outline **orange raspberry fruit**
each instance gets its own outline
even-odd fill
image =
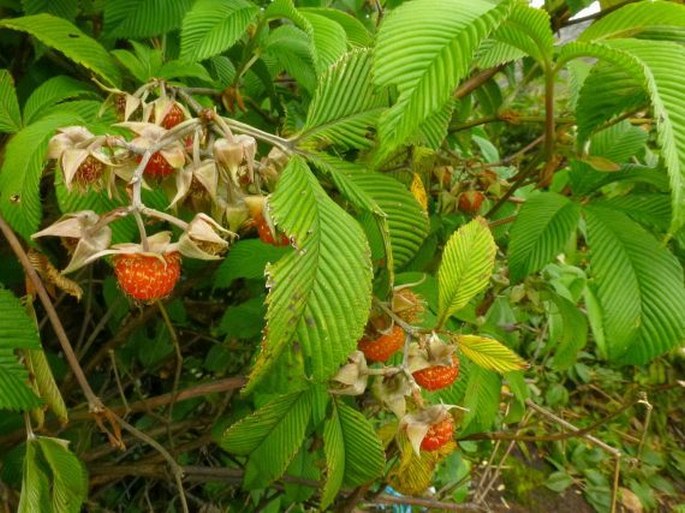
[[[166,297],[172,292],[180,277],[181,265],[181,256],[179,252],[161,254],[161,258],[152,255],[136,253],[116,255],[113,260],[116,278],[122,290],[130,297],[141,302],[150,303]]]

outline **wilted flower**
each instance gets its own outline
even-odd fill
[[[254,163],[257,146],[256,140],[250,136],[241,134],[232,137],[231,139],[222,138],[218,139],[214,142],[213,150],[214,156],[221,169],[228,172],[227,180],[229,180],[237,186],[248,183],[254,182]],[[245,165],[244,172],[241,171],[243,163]]]
[[[106,179],[105,172],[114,165],[109,156],[102,147],[106,140],[105,136],[96,136],[83,127],[77,126],[62,128],[50,141],[48,148],[48,158],[57,159],[64,176],[65,185],[69,191],[75,186],[80,190],[85,190],[91,187],[98,190]]]
[[[56,236],[78,241],[74,250],[71,260],[68,265],[62,272],[67,273],[72,272],[92,261],[92,257],[103,251],[110,245],[112,233],[110,227],[105,225],[93,230],[100,221],[100,217],[93,211],[88,210],[66,215],[49,227],[34,234],[32,238],[47,236]]]
[[[210,159],[201,162],[197,165],[187,165],[176,174],[176,186],[177,192],[170,205],[172,207],[188,196],[203,191],[207,193],[212,200],[216,199],[218,183],[218,171],[214,160]]]
[[[169,140],[161,149],[153,153],[146,166],[144,171],[144,175],[149,178],[162,178],[172,173],[174,169],[177,169],[183,166],[185,162],[185,154],[183,146],[180,141],[174,140]],[[136,122],[126,122],[117,124],[130,130],[140,136],[131,141],[131,145],[139,149],[148,149],[159,144],[166,135],[168,131],[164,128],[150,123]],[[130,179],[131,175],[137,164],[130,164],[126,174],[121,176],[126,179]]]
[[[348,358],[348,363],[344,365],[332,379],[337,385],[335,388],[331,389],[331,393],[343,395],[361,395],[366,389],[368,378],[368,367],[364,356],[361,351],[354,351]]]
[[[434,332],[424,339],[424,346],[422,347],[415,343],[410,345],[408,362],[409,370],[412,373],[437,365],[452,366],[452,356],[455,350],[455,347],[442,341]]]
[[[401,418],[406,413],[406,397],[412,393],[412,387],[406,375],[402,371],[390,376],[378,377],[375,381],[373,387],[373,391],[375,395],[383,404],[386,407],[392,411],[396,416]]]
[[[229,243],[223,238],[227,236],[235,237],[235,234],[225,229],[210,217],[203,213],[198,213],[189,224],[177,243],[178,249],[182,255],[193,258],[208,260],[218,259],[228,248]]]
[[[450,416],[449,410],[456,407],[451,405],[438,404],[404,415],[400,422],[399,428],[404,429],[415,453],[420,455],[421,444],[432,426],[439,424]]]

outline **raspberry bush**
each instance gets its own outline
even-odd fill
[[[676,2],[605,2],[571,41],[554,37],[587,2],[552,2],[543,10],[515,0],[300,1],[215,0],[64,2],[4,2],[0,7],[0,228],[8,245],[0,248],[0,405],[0,494],[4,511],[67,513],[81,511],[356,511],[388,503],[482,511],[498,503],[506,462],[528,459],[551,462],[535,485],[557,492],[579,490],[594,509],[677,507],[685,456],[674,437],[679,412],[650,425],[654,387],[665,410],[672,408],[685,332],[685,286],[683,279],[685,85],[674,72],[684,59],[685,7]]]

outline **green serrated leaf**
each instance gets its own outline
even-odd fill
[[[104,36],[110,39],[127,38],[142,38],[156,36],[180,28],[184,15],[191,7],[195,0],[175,0],[171,3],[167,0],[106,0],[104,11]]]
[[[283,352],[302,352],[307,375],[319,382],[327,381],[354,348],[367,320],[371,299],[371,266],[368,246],[362,230],[352,217],[330,199],[302,159],[294,156],[281,175],[275,192],[268,202],[272,219],[294,242],[296,250],[267,268],[269,288],[266,337],[247,386],[248,390],[264,376]]]
[[[79,0],[22,0],[21,2],[25,14],[30,15],[36,14],[44,12],[63,18],[74,21],[79,10]]]
[[[491,338],[475,335],[456,335],[453,340],[461,353],[482,368],[502,373],[516,371],[524,369],[527,365],[525,361],[518,355],[498,341]]]
[[[683,283],[683,269],[675,257],[655,238],[623,213],[596,206],[587,206],[583,211],[588,226],[588,244],[590,248],[590,268],[597,291],[597,297],[601,306],[607,356],[611,360],[622,363],[641,364],[681,344],[685,334],[685,287]]]
[[[374,126],[386,103],[385,99],[372,89],[371,76],[371,50],[358,50],[346,54],[322,75],[309,108],[305,123],[300,132],[295,138],[296,145],[307,146],[317,142],[324,145],[335,145],[344,148],[361,148],[370,146],[372,141],[367,137]]]
[[[12,349],[0,349],[0,409],[19,410],[27,411],[38,407],[42,404],[40,400],[27,385],[29,377],[27,369],[18,360]]]
[[[442,326],[452,314],[464,307],[473,298],[487,287],[493,270],[496,251],[495,243],[486,221],[482,218],[477,218],[460,228],[450,237],[445,246],[442,262],[438,271],[439,295],[438,326]]]
[[[633,3],[624,6],[596,21],[580,35],[579,40],[584,41],[593,41],[617,38],[651,38],[661,40],[668,39],[680,42],[685,41],[685,7],[672,2],[662,1],[655,1],[647,3]]]
[[[293,249],[289,246],[280,247],[267,244],[258,239],[248,239],[239,241],[231,247],[230,251],[218,268],[215,275],[214,286],[218,288],[228,287],[233,281],[240,278],[257,279],[265,277],[265,268],[269,263],[273,264]]]
[[[74,79],[65,75],[59,75],[49,79],[36,88],[30,95],[23,108],[24,122],[28,125],[47,115],[52,113],[52,107],[66,100],[74,98],[87,97],[91,98],[98,97],[97,93],[85,83]]]
[[[498,374],[478,366],[472,366],[469,373],[463,405],[467,410],[461,425],[461,436],[465,436],[471,433],[486,431],[491,429],[499,407],[500,399],[501,380]]]
[[[578,354],[587,343],[588,329],[588,322],[586,318],[576,305],[564,297],[553,293],[550,303],[550,340],[555,343],[554,355],[551,362],[553,368],[557,370],[568,370],[576,361]],[[558,317],[559,322],[555,322],[554,316]]]
[[[7,18],[0,20],[0,28],[7,28],[28,33],[33,36],[47,46],[59,51],[68,58],[92,71],[111,85],[118,86],[121,80],[118,69],[109,53],[95,40],[81,31],[78,27],[66,20],[49,14],[37,14],[18,18]]]
[[[51,498],[51,511],[55,513],[80,513],[82,505],[87,496],[88,484],[88,477],[84,466],[76,456],[69,451],[67,441],[48,437],[39,437],[35,440],[27,443],[37,443],[46,462],[51,472],[50,494]]]
[[[325,510],[333,503],[343,483],[345,471],[345,445],[337,407],[334,406],[330,418],[325,421],[323,434],[324,444],[324,450],[326,465],[326,480],[322,491],[321,500],[321,509]]]
[[[346,12],[335,8],[313,7],[300,8],[300,12],[305,13],[310,12],[327,18],[339,24],[344,29],[350,44],[354,47],[368,47],[372,45],[373,41],[373,37],[365,25],[356,18]]]
[[[259,12],[258,7],[252,3],[245,0],[233,0],[229,2],[217,2],[213,0],[198,0],[184,18],[181,33],[181,59],[189,61],[199,61],[221,53],[236,43]]]
[[[26,454],[24,458],[22,488],[17,513],[51,512],[50,496],[49,492],[50,488],[50,482],[48,476],[48,471],[39,459],[40,449],[34,438],[26,443]]]
[[[42,172],[49,140],[58,128],[77,124],[81,121],[79,117],[69,113],[54,113],[24,128],[14,135],[6,145],[4,162],[0,172],[0,211],[12,228],[29,241],[32,234],[38,231],[42,210],[39,189],[39,183]]]
[[[546,192],[531,196],[523,205],[511,229],[511,240],[509,244],[508,251],[510,274],[512,281],[518,281],[539,270],[552,260],[557,254],[561,253],[576,227],[580,218],[580,211],[578,205],[567,198],[558,194],[550,192]]]
[[[533,58],[544,66],[550,64],[553,52],[554,41],[549,14],[543,9],[538,9],[519,3],[512,10],[510,15],[494,33],[493,39],[512,46],[522,51]]]
[[[222,436],[220,444],[226,451],[240,455],[249,455],[244,481],[246,488],[262,488],[282,475],[302,444],[305,436],[305,431],[311,417],[311,392],[306,390],[279,397],[230,427]]]
[[[310,28],[309,32],[314,46],[315,54],[315,63],[318,74],[322,74],[342,56],[347,48],[347,36],[344,30],[339,23],[327,17],[315,13],[311,11],[301,11],[301,15],[307,22]]]
[[[364,211],[361,221],[372,244],[374,239],[378,239],[382,251],[379,257],[386,256],[385,266],[391,269],[399,269],[413,258],[428,234],[428,218],[410,191],[398,181],[388,175],[369,171],[355,164],[324,155],[318,154],[308,156],[318,168],[328,174],[342,194],[357,208]]]
[[[10,291],[0,288],[0,318],[2,321],[0,324],[0,349],[6,350],[19,349],[41,349],[40,341],[35,324],[27,314],[21,303]]]
[[[465,77],[470,68],[473,55],[482,41],[507,15],[513,3],[505,1],[496,6],[489,2],[468,0],[417,0],[402,5],[388,14],[379,30],[374,58],[374,81],[378,87],[396,86],[400,95],[396,103],[381,119],[380,135],[385,155],[415,134],[418,128],[434,113],[443,108],[461,79]]]
[[[0,132],[11,133],[17,132],[22,127],[21,113],[20,111],[13,79],[9,71],[2,69],[0,72]]]

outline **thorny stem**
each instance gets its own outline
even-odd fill
[[[8,242],[27,275],[33,284],[47,314],[70,368],[87,400],[90,412],[97,413],[103,412],[105,408],[102,402],[93,391],[89,384],[62,324],[60,319],[40,278],[30,262],[27,255],[13,231],[0,214],[0,229]]]

